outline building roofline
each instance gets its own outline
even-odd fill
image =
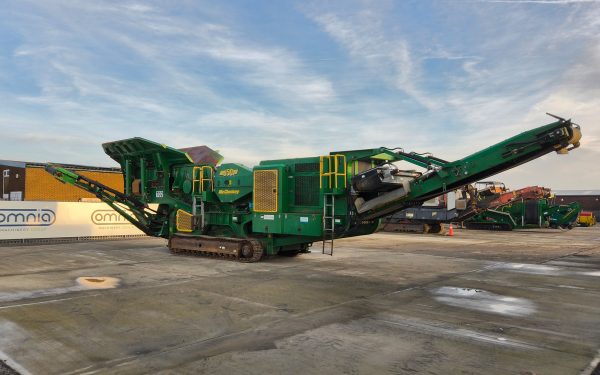
[[[581,189],[583,190],[554,190],[553,193],[557,196],[593,196],[600,195],[600,189],[593,189],[585,190]]]

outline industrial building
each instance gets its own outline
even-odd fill
[[[566,204],[574,202],[578,202],[580,204],[583,211],[589,211],[593,212],[596,217],[600,217],[600,190],[555,190],[556,203],[561,204]]]
[[[45,172],[43,163],[0,160],[0,170],[2,170],[2,200],[21,201],[50,201],[75,202],[95,198],[93,195],[71,185],[61,183]],[[120,168],[111,168],[64,164],[65,167],[87,177],[91,178],[119,191],[123,191],[123,178]]]

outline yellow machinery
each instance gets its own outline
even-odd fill
[[[581,211],[578,217],[577,223],[578,221],[579,226],[590,227],[595,225],[596,223],[596,218],[593,213],[594,212],[586,211]]]

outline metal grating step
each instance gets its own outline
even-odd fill
[[[1,360],[0,361],[0,375],[20,375],[20,373],[19,373],[6,364],[5,361]]]

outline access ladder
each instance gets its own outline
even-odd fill
[[[326,193],[322,196],[324,197],[323,212],[323,231],[322,250],[322,254],[324,254],[332,256],[334,247],[335,225],[335,195],[330,193]]]

